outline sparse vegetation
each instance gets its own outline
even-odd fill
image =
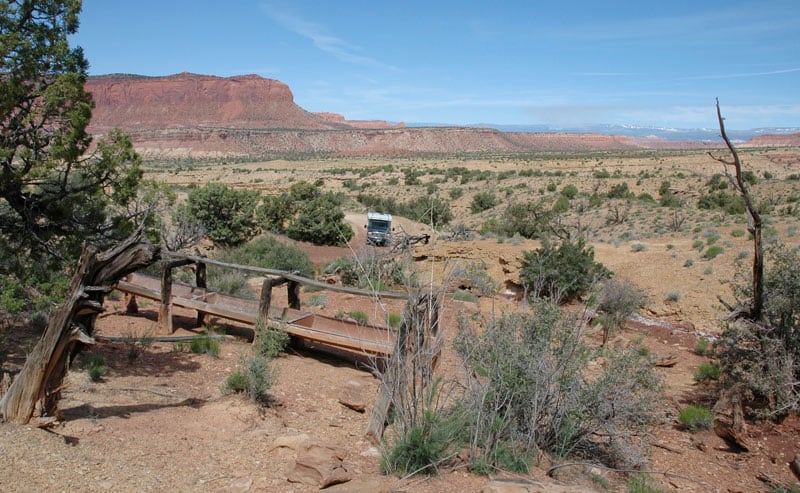
[[[685,428],[691,432],[695,432],[708,429],[713,425],[714,415],[706,407],[695,405],[691,405],[679,411],[679,419]]]

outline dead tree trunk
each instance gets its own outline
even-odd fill
[[[747,318],[753,321],[758,321],[762,318],[764,302],[764,282],[763,278],[764,262],[762,236],[762,221],[750,195],[746,182],[743,177],[741,161],[737,151],[726,134],[724,123],[719,104],[717,99],[716,108],[721,135],[732,156],[732,161],[712,155],[710,156],[725,166],[725,172],[744,200],[747,213],[748,225],[748,230],[753,237],[754,247],[754,254],[752,272],[752,303]],[[733,178],[728,171],[727,166],[731,166],[735,169]]]
[[[94,344],[92,336],[96,317],[101,311],[104,297],[118,280],[128,274],[146,266],[158,259],[160,249],[145,239],[140,229],[139,231],[112,249],[99,253],[92,247],[85,247],[71,282],[65,301],[51,319],[44,334],[28,357],[22,369],[0,401],[0,414],[4,420],[20,423],[27,423],[35,416],[41,419],[40,424],[46,424],[54,419],[64,379],[72,359],[85,345]]]
[[[424,411],[432,404],[431,398],[434,391],[433,374],[441,348],[441,339],[439,335],[439,297],[433,294],[417,294],[410,296],[403,313],[403,319],[397,335],[394,350],[383,375],[379,392],[366,433],[367,437],[375,443],[380,443],[390,409],[395,408],[395,417],[400,427],[407,430],[418,424]]]

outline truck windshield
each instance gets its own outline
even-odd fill
[[[381,232],[388,232],[389,228],[389,222],[380,220],[369,220],[368,231]]]

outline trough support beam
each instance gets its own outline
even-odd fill
[[[299,282],[293,281],[288,281],[288,306],[296,310],[300,310],[301,306],[300,297],[300,290],[301,286]]]
[[[178,267],[188,265],[194,263],[194,260],[184,259],[171,262],[166,262],[162,263],[161,291],[161,304],[159,310],[159,332],[171,334],[175,332],[174,331],[172,316],[172,305],[171,301],[172,281],[172,269]]]
[[[206,264],[202,262],[198,262],[196,265],[196,273],[195,278],[197,288],[205,290],[207,289],[207,268]],[[196,327],[202,327],[205,321],[205,313],[198,310],[196,320]]]

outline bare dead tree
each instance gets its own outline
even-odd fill
[[[752,272],[752,303],[749,309],[749,313],[741,312],[741,314],[752,321],[758,321],[762,319],[764,306],[764,256],[762,238],[762,220],[754,204],[743,176],[741,160],[737,151],[726,134],[724,123],[718,99],[716,105],[717,114],[721,135],[731,155],[730,159],[716,156],[709,152],[710,157],[723,164],[726,175],[743,198],[745,203],[748,223],[748,231],[752,234],[754,245],[754,252]],[[733,175],[729,172],[729,167],[733,168]]]
[[[103,311],[102,304],[105,296],[120,278],[152,263],[159,258],[159,248],[148,241],[141,227],[136,233],[115,247],[99,253],[91,246],[85,247],[70,284],[65,301],[51,319],[44,334],[28,357],[22,369],[0,401],[0,415],[4,420],[27,424],[34,416],[41,418],[39,425],[46,425],[54,419],[66,375],[72,359],[86,345],[95,344],[92,336],[96,316]]]

